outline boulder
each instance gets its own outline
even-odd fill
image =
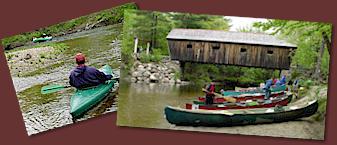
[[[143,81],[146,83],[150,83],[150,80],[151,79],[147,78]]]
[[[170,79],[169,81],[169,78],[166,77],[162,79],[162,82],[165,83],[169,83]]]
[[[137,71],[136,71],[132,73],[132,77],[139,77],[140,75],[141,74]]]
[[[133,83],[137,82],[137,79],[133,77],[131,79],[132,84]]]
[[[144,69],[144,67],[141,63],[140,65],[138,65],[139,70],[140,69]]]
[[[143,78],[141,77],[137,77],[137,81],[143,81]]]
[[[151,68],[153,65],[154,64],[148,63],[147,66]]]
[[[149,79],[150,79],[151,82],[158,82],[159,78],[158,80],[158,76],[155,75],[157,74],[151,74]]]
[[[145,71],[143,74],[144,77],[148,77],[152,74],[148,71]]]
[[[147,70],[143,68],[139,68],[135,71],[138,71],[139,74],[142,74]]]
[[[24,56],[25,61],[26,60],[33,58],[32,57],[32,55],[28,53]]]
[[[158,72],[158,71],[156,67],[152,67],[150,70],[151,74],[152,73]]]

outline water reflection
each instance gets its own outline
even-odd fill
[[[167,128],[171,125],[165,120],[163,110],[166,105],[179,106],[184,107],[185,103],[190,102],[196,98],[196,96],[200,96],[204,95],[201,90],[201,86],[189,85],[181,85],[159,84],[154,83],[152,84],[130,83],[123,80],[120,85],[119,94],[119,103],[118,118],[117,124],[121,126],[149,127],[150,128]]]

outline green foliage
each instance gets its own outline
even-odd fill
[[[205,84],[206,82],[210,82],[211,80],[210,76],[208,72],[210,71],[208,70],[212,71],[212,65],[206,64],[200,64],[190,63],[186,63],[185,66],[184,74],[184,78],[182,79],[190,81],[196,84]]]
[[[58,55],[62,53],[67,49],[70,47],[66,44],[64,43],[53,43],[48,46],[50,46],[54,48],[53,54],[54,53],[56,55]]]
[[[235,31],[242,32],[246,32],[261,33],[265,33],[262,29],[254,27],[249,27],[245,26],[247,27],[240,27]]]
[[[5,53],[5,55],[7,59],[7,60],[11,60],[14,56],[14,54],[10,53]]]
[[[301,81],[300,82],[300,86],[306,87],[307,88],[311,88],[309,87],[313,86],[314,82],[310,79],[305,80]]]
[[[94,24],[98,22],[98,21],[104,25],[108,25],[115,24],[123,22],[124,19],[123,14],[124,10],[129,9],[137,9],[137,7],[134,3],[130,3],[114,8],[105,10],[84,16],[77,18],[64,22],[58,24],[43,28],[30,32],[28,32],[13,36],[2,39],[2,44],[6,50],[14,48],[18,46],[21,46],[28,42],[31,42],[34,37],[41,37],[43,33],[53,36],[53,37],[62,35],[67,33],[71,33],[75,30],[78,29],[83,29],[86,25],[87,24]]]
[[[39,84],[41,85],[36,85],[20,92],[18,93],[18,97],[21,101],[22,100],[26,102],[22,104],[24,105],[20,105],[21,109],[25,112],[26,111],[30,108],[35,105],[42,105],[52,101],[54,101],[56,100],[58,95],[57,93],[45,95],[40,93],[41,88],[47,84]]]
[[[322,77],[328,79],[329,72],[329,68],[330,56],[328,50],[327,52],[327,48],[324,52],[323,56],[322,61],[321,69]]]
[[[272,35],[273,34],[277,35],[282,38],[288,41],[297,45],[298,47],[292,59],[292,65],[297,66],[302,69],[306,70],[306,74],[313,74],[315,71],[315,67],[318,62],[318,57],[322,57],[321,71],[322,72],[321,76],[325,79],[327,79],[329,68],[329,62],[330,54],[329,56],[330,49],[332,28],[331,24],[316,22],[293,21],[281,20],[270,20],[266,22],[260,22],[254,23],[254,27],[260,28],[265,31],[269,30],[273,31]],[[319,51],[322,46],[322,39],[324,38],[328,39],[324,45],[325,47],[325,53],[321,56],[319,55]]]
[[[239,83],[242,85],[246,84],[247,85],[257,85],[272,77],[276,71],[269,70],[258,68],[253,68],[234,66],[225,66],[210,64],[204,64],[186,63],[185,65],[184,74],[184,78],[182,79],[189,81],[199,84],[201,84],[212,81],[225,82],[234,82]]]
[[[229,19],[224,18],[223,16],[205,15],[199,15],[187,13],[170,13],[170,17],[175,20],[174,23],[177,28],[181,28],[200,29],[204,29],[223,30],[228,30],[229,28]]]
[[[319,106],[317,111],[317,115],[314,116],[314,119],[317,121],[321,121],[325,119],[326,111],[327,99],[325,96],[324,98],[320,98],[318,101]]]
[[[157,62],[161,61],[162,59],[162,55],[155,54],[151,55],[152,54],[147,55],[146,53],[141,53],[140,56],[140,60],[142,63]]]
[[[274,76],[274,77],[278,77],[280,75],[275,75],[275,73],[279,74],[278,73],[277,71],[268,70],[259,68],[247,68],[245,67],[240,70],[244,73],[240,76],[239,77],[239,82],[245,84],[253,84],[258,85],[259,83],[263,83],[267,80]]]
[[[174,80],[181,79],[182,75],[180,71],[175,71],[174,74]]]

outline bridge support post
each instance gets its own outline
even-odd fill
[[[181,79],[180,77],[181,81],[184,77],[185,70],[184,72],[185,68],[185,62],[183,61],[179,61],[180,63],[181,75]]]

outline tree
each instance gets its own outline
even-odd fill
[[[171,18],[174,22],[174,27],[177,28],[199,29],[203,29],[222,30],[229,30],[229,22],[230,20],[222,16],[202,15],[193,14],[187,13],[169,13]]]
[[[306,68],[314,70],[312,77],[319,80],[323,77],[321,73],[323,71],[327,71],[329,65],[323,65],[327,67],[322,68],[322,61],[326,57],[330,58],[328,54],[324,56],[324,51],[326,48],[330,55],[331,44],[331,40],[332,26],[331,24],[316,22],[293,21],[281,20],[269,20],[266,22],[260,22],[254,23],[254,27],[261,28],[265,31],[269,30],[273,31],[272,35],[277,35],[286,39],[292,43],[297,44],[298,48],[295,55],[293,60],[294,60],[296,64],[300,65]]]

